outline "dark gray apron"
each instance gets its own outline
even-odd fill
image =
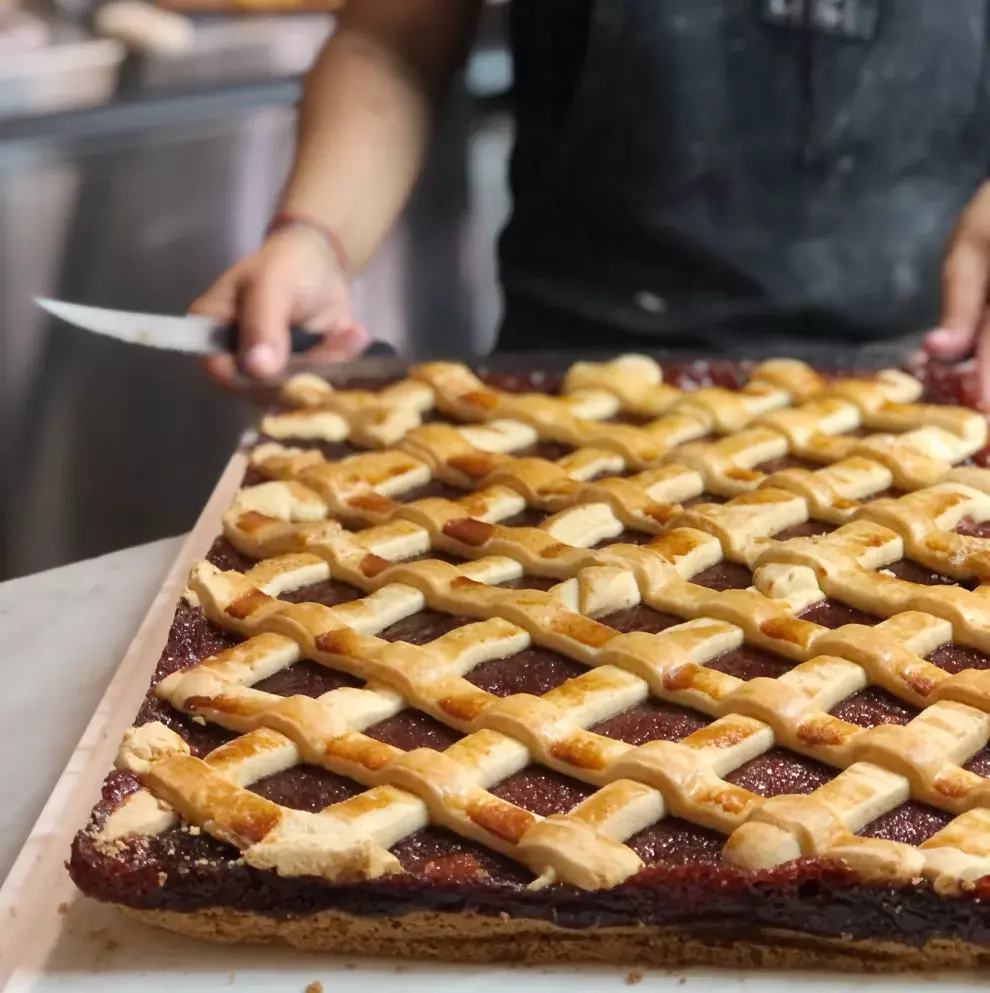
[[[520,85],[515,98],[521,123],[515,160],[538,164],[514,179],[515,210],[500,242],[500,265],[507,304],[502,348],[631,343],[719,347],[742,336],[860,340],[895,335],[923,327],[937,318],[939,259],[958,214],[987,172],[990,125],[987,96],[987,0],[637,0],[593,0],[587,47],[567,114],[549,139],[526,127],[527,102],[545,97]],[[841,17],[838,25],[818,16],[830,6]],[[518,4],[561,3],[557,0],[514,0]],[[541,158],[531,147],[538,139],[546,145]]]

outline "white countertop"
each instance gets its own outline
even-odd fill
[[[76,745],[178,551],[182,540],[174,537],[21,579],[0,583],[0,665],[4,669],[0,699],[0,776],[5,802],[0,808],[0,880],[1,884]]]

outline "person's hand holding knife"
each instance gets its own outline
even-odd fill
[[[230,383],[239,368],[253,378],[263,380],[278,374],[289,359],[288,327],[296,325],[324,335],[323,341],[305,354],[312,362],[344,362],[359,356],[371,341],[368,332],[352,318],[345,255],[330,232],[283,215],[275,221],[263,245],[223,274],[192,306],[189,311],[225,323],[239,322],[239,358],[229,354],[215,355],[206,360],[207,372],[222,385]]]

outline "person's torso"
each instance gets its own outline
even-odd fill
[[[568,311],[634,332],[661,334],[710,325],[738,315],[791,314],[820,319],[820,327],[866,336],[901,332],[935,316],[939,257],[959,211],[987,172],[989,134],[987,0],[569,0],[515,0],[510,15],[516,70],[517,145],[510,174],[516,209],[500,246],[507,300]]]

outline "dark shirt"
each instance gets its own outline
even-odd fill
[[[508,315],[543,314],[564,335],[569,324],[715,347],[728,335],[799,334],[828,338],[873,339],[922,328],[937,317],[939,259],[958,214],[987,172],[989,130],[987,0],[613,0],[514,0],[509,15],[515,60],[517,140],[509,176],[516,207],[500,243],[500,260]]]

